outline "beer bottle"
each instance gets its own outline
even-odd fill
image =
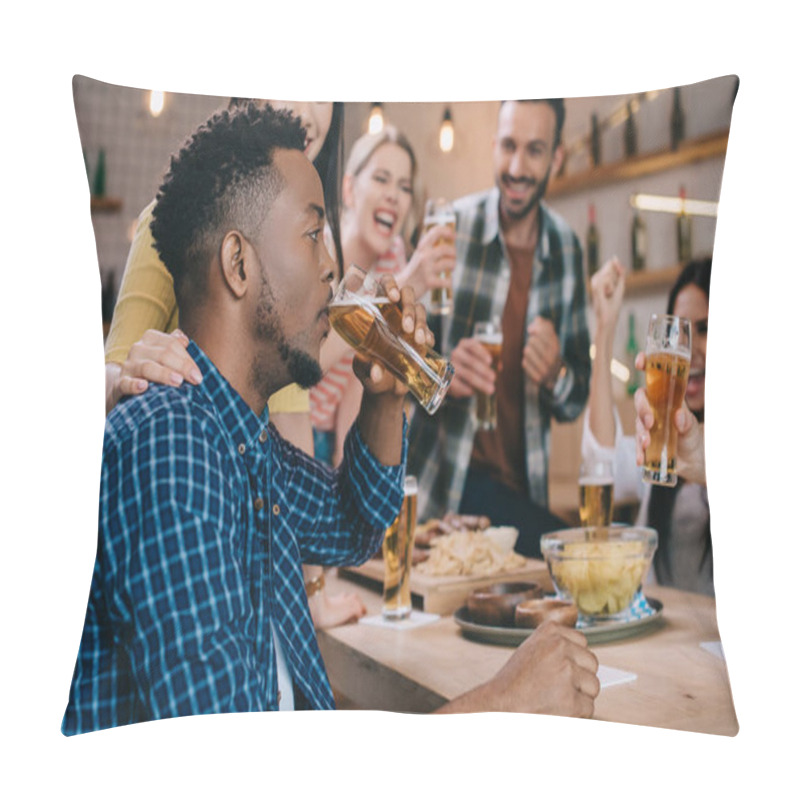
[[[625,155],[628,157],[634,156],[637,151],[637,134],[631,102],[627,102],[627,116],[625,124],[624,135]]]
[[[105,196],[106,173],[105,164],[105,152],[102,147],[99,151],[92,190],[93,195],[99,198]]]
[[[634,271],[639,271],[644,269],[646,265],[646,229],[644,221],[639,214],[638,210],[634,210],[634,214],[631,231],[632,251],[632,267]]]
[[[682,185],[680,189],[681,208],[677,217],[677,229],[678,259],[680,263],[685,263],[691,259],[691,217],[687,213],[685,207],[686,193],[685,189]]]
[[[635,317],[633,313],[629,313],[629,328],[628,339],[626,347],[626,365],[629,370],[629,375],[626,387],[627,394],[631,396],[635,393],[640,384],[638,371],[635,366],[635,360],[639,349],[635,333]]]
[[[587,269],[588,277],[591,278],[597,271],[599,267],[599,236],[596,225],[595,216],[595,207],[593,203],[589,203],[589,226],[587,231],[586,244]]]
[[[591,157],[593,166],[599,166],[601,159],[600,127],[596,112],[591,115]]]
[[[681,142],[685,136],[685,117],[680,98],[680,88],[676,87],[673,91],[673,104],[670,122],[670,144],[673,151],[677,150]]]

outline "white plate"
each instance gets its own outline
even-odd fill
[[[627,638],[643,632],[661,623],[663,619],[663,604],[659,600],[647,597],[647,602],[655,613],[646,617],[625,621],[612,621],[600,622],[579,629],[586,637],[589,644],[595,644]],[[483,625],[471,621],[467,607],[462,605],[453,615],[463,634],[469,638],[488,643],[509,646],[517,646],[532,633],[532,629]]]

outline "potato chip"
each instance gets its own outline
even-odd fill
[[[514,552],[504,552],[502,548],[479,531],[459,531],[438,537],[432,543],[429,559],[414,567],[421,574],[437,576],[487,576],[509,571],[523,567],[526,562],[524,557]]]

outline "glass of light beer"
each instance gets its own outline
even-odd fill
[[[431,228],[441,225],[449,227],[455,235],[456,219],[455,211],[451,203],[443,198],[431,198],[426,203],[423,225],[424,233],[428,232]],[[452,295],[450,290],[444,287],[432,287],[429,308],[431,314],[446,315],[452,313]],[[436,242],[438,246],[440,240]]]
[[[417,482],[413,476],[406,476],[404,486],[404,499],[400,512],[385,534],[382,548],[385,570],[382,613],[385,618],[396,620],[408,617],[412,611],[410,581],[412,554],[416,525],[417,501]]]
[[[691,321],[671,315],[653,314],[650,321],[646,346],[645,391],[654,416],[654,424],[650,431],[650,443],[645,452],[644,479],[650,483],[674,487],[677,483],[676,463],[677,433],[674,423],[674,413],[682,405],[687,384],[691,358]]]
[[[477,322],[474,327],[474,336],[491,356],[491,366],[495,373],[499,372],[502,367],[501,358],[502,343],[503,339],[501,326],[498,320],[490,322]],[[497,404],[496,393],[489,394],[475,390],[475,413],[478,430],[491,431],[497,428]]]
[[[365,357],[379,362],[407,387],[429,414],[435,413],[445,396],[454,375],[454,368],[447,360],[426,345],[415,342],[413,334],[402,331],[402,313],[399,305],[389,301],[380,284],[357,265],[351,265],[346,272],[329,307],[329,319],[332,326],[347,343]]]
[[[580,467],[579,486],[579,514],[582,527],[607,527],[611,525],[613,514],[613,497],[614,493],[613,472],[613,462],[608,459],[599,458],[583,460]]]

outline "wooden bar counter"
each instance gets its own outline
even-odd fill
[[[719,642],[714,599],[659,586],[646,586],[644,594],[663,602],[662,617],[655,625],[630,638],[591,645],[601,665],[637,674],[634,681],[604,688],[596,701],[594,719],[733,736],[738,730],[725,660],[700,645]],[[357,623],[319,632],[320,646],[334,690],[348,708],[425,713],[492,677],[512,654],[513,647],[478,642],[466,638],[452,616],[443,616],[431,624],[402,631]],[[380,614],[381,596],[375,591],[344,579],[332,571],[327,578],[327,592],[358,591],[371,615]]]

